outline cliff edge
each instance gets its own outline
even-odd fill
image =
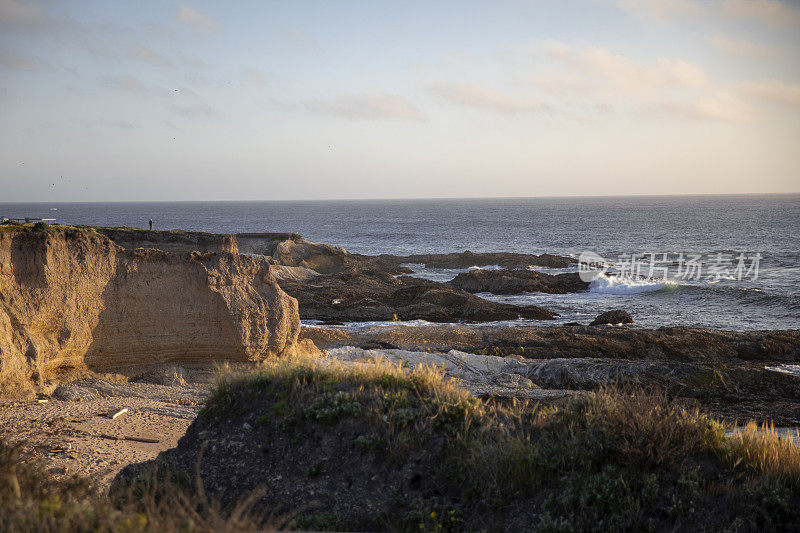
[[[268,260],[228,253],[172,253],[153,249],[127,250],[95,231],[64,227],[60,228],[0,231],[0,389],[36,384],[43,385],[67,373],[80,370],[134,374],[151,366],[168,362],[202,362],[216,360],[254,360],[294,349],[299,331],[298,303],[281,290],[271,273]]]

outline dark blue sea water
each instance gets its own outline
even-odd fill
[[[56,218],[61,223],[145,227],[151,217],[158,229],[182,229],[215,232],[297,232],[309,240],[340,245],[353,252],[401,254],[462,251],[508,251],[573,255],[592,250],[612,262],[618,270],[625,270],[632,254],[655,254],[659,261],[668,252],[669,277],[677,274],[679,253],[687,260],[699,254],[702,270],[700,278],[640,280],[608,286],[594,286],[590,292],[568,295],[485,296],[489,298],[542,305],[563,314],[562,321],[584,321],[607,309],[622,308],[631,312],[639,324],[647,326],[690,325],[730,329],[783,329],[800,327],[800,195],[773,195],[765,196],[712,196],[430,200],[271,202],[0,204],[0,216]],[[745,270],[751,269],[755,254],[760,254],[757,279],[752,270],[739,281],[736,268],[741,253]],[[422,276],[445,280],[458,272],[419,270]],[[643,264],[651,256],[638,256]]]

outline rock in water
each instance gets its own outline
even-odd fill
[[[73,370],[134,372],[168,362],[199,362],[223,359],[252,360],[294,349],[300,329],[297,301],[284,293],[273,278],[268,260],[227,253],[171,253],[153,249],[126,250],[94,231],[55,227],[51,229],[0,232],[0,387],[43,383]]]
[[[448,284],[456,288],[472,293],[489,292],[495,294],[519,294],[525,292],[538,292],[556,294],[563,294],[589,290],[589,284],[580,279],[578,273],[566,273],[554,275],[528,270],[491,270],[475,269],[467,272],[460,273],[452,280]]]
[[[526,268],[530,266],[539,266],[551,268],[565,268],[578,262],[572,258],[547,254],[536,255],[504,252],[474,253],[470,251],[459,253],[437,254],[419,254],[407,256],[399,256],[387,254],[380,255],[379,258],[399,264],[410,263],[424,264],[427,268],[455,268],[460,269],[478,266],[498,265],[508,269],[519,268]]]
[[[537,306],[521,306],[491,301],[441,283],[405,276],[396,277],[381,271],[360,272],[356,271],[317,277],[308,281],[282,280],[281,287],[289,294],[298,299],[302,318],[326,321],[350,322],[355,321],[424,320],[434,322],[475,322],[518,319],[551,320],[558,314]]]
[[[588,325],[592,326],[613,324],[611,325],[635,323],[631,315],[627,312],[623,310],[610,310],[599,315]]]

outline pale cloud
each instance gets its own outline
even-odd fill
[[[416,121],[426,121],[426,116],[416,105],[401,97],[386,93],[375,93],[362,95],[341,95],[328,100],[313,100],[305,103],[307,111],[350,119]]]
[[[649,62],[641,62],[600,47],[578,46],[556,41],[535,41],[526,51],[534,54],[533,68],[518,78],[535,93],[548,96],[547,105],[554,110],[572,112],[583,109],[591,112],[596,106],[619,113],[635,113],[640,110],[661,116],[665,113],[694,120],[707,120],[740,124],[752,122],[760,118],[757,110],[737,86],[717,83],[698,65],[677,58],[662,58]]]
[[[147,87],[138,79],[129,75],[116,75],[114,76],[107,76],[101,80],[101,84],[105,87],[110,89],[128,92],[145,92]]]
[[[206,63],[203,59],[198,56],[194,54],[181,54],[179,57],[181,63],[191,68],[198,69],[202,69],[206,67]]]
[[[779,27],[800,26],[800,8],[788,4],[777,0],[723,0],[720,4],[720,12],[729,16],[744,19],[756,19],[775,27]]]
[[[48,18],[45,12],[40,5],[31,2],[27,2],[20,0],[0,0],[0,27],[29,27],[42,25],[47,22]]]
[[[179,7],[176,17],[178,21],[183,24],[190,27],[201,30],[208,31],[216,29],[219,25],[216,19],[209,15],[188,5],[184,4]]]
[[[99,127],[102,128],[110,128],[122,130],[134,130],[140,127],[136,124],[123,120],[116,120],[102,119],[90,120],[75,118],[70,121],[77,127],[80,127],[89,130],[94,130]]]
[[[800,7],[778,0],[718,0],[714,1],[698,0],[610,0],[612,4],[624,11],[640,17],[644,16],[654,19],[718,19],[723,18],[731,20],[757,20],[765,24],[779,28],[796,27],[800,26]]]
[[[661,58],[653,65],[642,64],[627,57],[613,53],[605,48],[595,47],[577,47],[556,41],[547,41],[533,45],[535,51],[572,68],[586,77],[587,75],[604,84],[632,90],[649,90],[667,87],[687,87],[692,88],[703,87],[709,83],[709,78],[701,67],[682,60]]]
[[[719,32],[708,39],[713,46],[730,56],[741,58],[760,59],[774,59],[782,57],[786,54],[784,51],[776,47],[752,42],[744,40],[732,40]]]
[[[260,69],[254,68],[242,68],[240,76],[243,82],[259,87],[262,87],[268,85],[267,77]]]
[[[197,94],[189,89],[183,88],[168,89],[161,86],[148,86],[137,78],[133,76],[125,74],[107,76],[100,79],[100,85],[107,89],[135,94],[147,98],[197,98]]]
[[[594,84],[579,72],[571,70],[567,71],[552,69],[538,69],[532,72],[527,72],[519,77],[520,81],[525,84],[538,91],[557,96],[562,96],[586,94],[594,92]]]
[[[315,39],[310,36],[299,28],[285,28],[282,33],[286,39],[299,49],[316,54],[322,53],[322,49]]]
[[[106,125],[110,127],[127,130],[132,130],[138,128],[138,125],[122,120],[114,120],[112,121],[106,121]]]
[[[789,84],[776,80],[758,82],[743,82],[740,86],[741,91],[745,94],[758,99],[762,101],[795,109],[800,109],[800,84]]]
[[[217,118],[219,115],[216,109],[206,104],[201,104],[173,106],[173,112],[176,114],[186,118]]]
[[[540,101],[528,98],[516,98],[490,88],[478,85],[450,84],[438,84],[430,87],[431,92],[441,98],[453,104],[504,114],[539,111],[544,107]]]
[[[34,56],[7,52],[0,50],[0,66],[10,70],[21,72],[35,72],[45,70],[49,70],[50,66],[40,58]]]
[[[756,118],[756,114],[750,106],[735,95],[728,91],[723,90],[711,95],[677,101],[666,101],[654,104],[650,109],[660,112],[664,112],[672,116],[677,115],[696,120],[704,120],[744,124],[753,122]]]
[[[646,16],[654,18],[693,17],[701,15],[704,11],[704,7],[696,2],[691,0],[616,0],[613,3],[623,10],[638,16]]]
[[[173,65],[169,59],[151,49],[139,44],[135,44],[128,47],[127,54],[129,58],[151,64],[151,65],[161,67],[172,67]]]

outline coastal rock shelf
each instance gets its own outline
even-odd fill
[[[387,255],[371,256],[351,253],[341,247],[307,241],[295,233],[242,233],[227,235],[214,235],[198,232],[148,232],[140,230],[100,228],[102,232],[126,248],[159,248],[177,251],[229,251],[255,257],[266,257],[273,265],[273,271],[282,289],[299,301],[300,318],[330,322],[412,320],[419,319],[435,322],[473,322],[524,319],[545,320],[556,318],[558,314],[537,306],[520,306],[491,301],[469,293],[487,290],[481,283],[493,283],[516,287],[504,292],[500,287],[498,294],[540,289],[546,292],[573,292],[586,289],[587,285],[574,274],[552,275],[528,271],[506,270],[490,276],[472,272],[448,285],[405,275],[413,272],[404,263],[419,263],[456,268],[463,266],[499,264],[512,269],[532,265],[560,268],[574,264],[574,259],[547,254],[539,255],[497,252],[480,254],[471,253],[400,256]]]
[[[553,391],[594,391],[606,386],[643,387],[663,392],[730,422],[752,420],[794,427],[800,425],[800,377],[779,369],[796,368],[800,357],[800,330],[735,332],[679,327],[652,329],[634,329],[600,326],[523,327],[454,325],[375,327],[349,331],[324,327],[304,328],[301,337],[339,357],[354,358],[366,353],[413,365],[426,360],[447,370],[448,374],[463,380],[465,387],[482,396],[493,396],[544,399]]]
[[[519,306],[491,301],[447,285],[408,276],[396,277],[381,271],[349,271],[302,281],[286,279],[280,281],[283,290],[299,300],[301,318],[343,322],[358,321],[423,320],[434,322],[472,322],[522,319],[549,320],[559,315],[539,306]]]
[[[511,294],[519,294],[525,292],[537,292],[555,294],[561,294],[585,291],[589,289],[589,284],[581,279],[577,273],[567,273],[552,275],[530,270],[493,270],[476,269],[460,273],[452,280],[448,284],[456,288],[472,293],[489,293],[502,295]]]
[[[497,265],[507,269],[524,268],[531,266],[537,266],[549,268],[565,268],[576,263],[576,259],[550,254],[527,254],[508,252],[475,253],[470,251],[459,253],[437,254],[418,254],[406,256],[401,256],[386,254],[378,256],[382,259],[399,264],[422,264],[428,268],[466,269],[475,266],[480,267],[492,265]]]

